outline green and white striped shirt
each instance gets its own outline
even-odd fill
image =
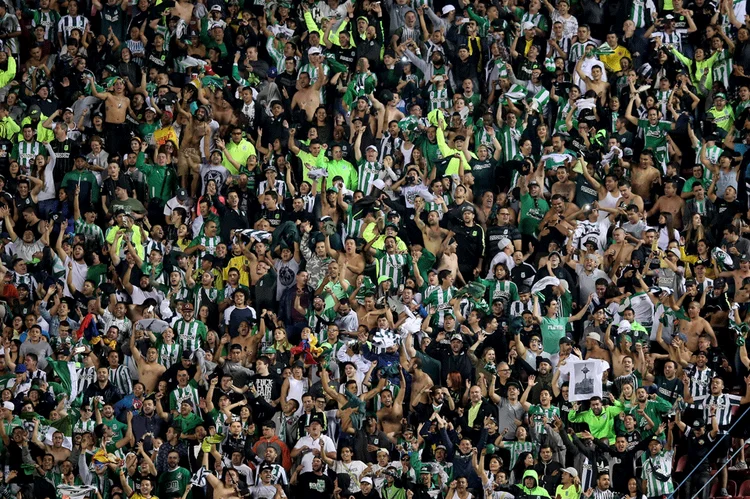
[[[431,112],[437,109],[449,109],[453,106],[452,99],[449,97],[447,89],[443,88],[444,89],[434,89],[429,92],[430,103],[429,112]]]
[[[182,347],[177,343],[170,344],[162,343],[158,348],[158,363],[168,369],[180,359],[182,352]]]
[[[362,230],[363,222],[362,218],[355,220],[353,216],[353,206],[349,205],[347,212],[346,222],[345,229],[347,236],[357,238],[360,234]]]
[[[187,323],[184,319],[179,319],[175,324],[174,329],[176,336],[183,351],[194,351],[201,347],[202,343],[205,342],[207,335],[207,328],[203,323],[195,319]]]
[[[191,247],[202,245],[206,248],[204,251],[197,252],[196,268],[199,268],[200,266],[201,257],[206,254],[214,255],[216,251],[216,248],[221,241],[220,236],[208,237],[204,235],[200,235],[200,236],[192,240],[191,244],[188,246]]]
[[[672,471],[672,460],[674,452],[670,450],[661,452],[655,456],[649,456],[644,462],[641,475],[641,479],[647,481],[647,489],[645,492],[648,497],[668,495],[674,492],[674,486],[671,479]],[[656,476],[658,474],[665,477],[671,477],[666,481],[662,480]]]
[[[378,162],[368,162],[363,157],[358,166],[358,190],[362,190],[365,195],[369,195],[373,188],[373,182],[378,179],[381,179],[384,169],[383,165]]]
[[[96,423],[94,420],[90,419],[86,421],[79,420],[73,425],[73,434],[80,433],[84,433],[91,432],[93,433]]]
[[[588,46],[596,47],[594,43],[589,40],[585,42],[576,42],[572,44],[570,50],[568,58],[569,62],[573,64],[577,63],[580,58],[584,56],[585,53]]]
[[[403,283],[406,274],[403,268],[408,265],[410,260],[410,256],[406,254],[398,254],[400,253],[389,254],[384,251],[378,251],[375,258],[376,258],[378,265],[378,276],[386,276],[391,278],[394,286],[398,286]]]
[[[721,82],[725,88],[729,88],[729,78],[733,69],[733,64],[731,56],[729,53],[728,49],[724,48],[720,53],[714,63],[712,70],[713,82]]]
[[[32,172],[31,166],[35,157],[39,154],[44,154],[46,150],[41,143],[35,140],[30,142],[22,140],[17,145],[17,157],[21,172],[26,175],[37,172]]]
[[[98,225],[94,224],[87,224],[83,218],[78,218],[75,222],[75,230],[77,234],[83,234],[86,240],[97,241],[99,245],[103,245],[105,240],[103,231]]]
[[[636,29],[643,28],[647,28],[647,22],[648,18],[646,6],[647,3],[646,0],[633,0],[631,8],[629,15],[629,19],[633,21],[635,25]]]
[[[196,414],[200,414],[198,407],[199,407],[199,397],[198,392],[195,386],[195,381],[191,380],[189,384],[184,388],[178,387],[173,390],[170,395],[170,410],[179,410],[182,401],[187,400],[193,401],[194,411]]]
[[[437,320],[437,326],[441,327],[443,326],[446,313],[451,311],[452,307],[449,303],[457,289],[452,286],[445,290],[441,287],[438,287],[426,296],[423,302],[423,306],[429,310],[430,306],[434,306],[437,310],[437,315],[433,317],[433,321]]]

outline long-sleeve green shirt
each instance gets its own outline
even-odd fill
[[[143,173],[147,180],[149,196],[152,199],[158,199],[162,206],[173,197],[175,189],[177,185],[177,179],[174,170],[167,166],[152,165],[145,162],[145,155],[142,151],[138,156],[136,163],[136,168]]]
[[[691,80],[696,89],[699,94],[703,94],[700,88],[711,89],[712,87],[713,79],[712,70],[713,66],[718,60],[719,51],[715,52],[709,58],[699,61],[688,58],[672,47],[671,52],[675,57],[687,67],[690,73]],[[703,85],[699,84],[703,78],[704,70],[708,70]]]
[[[588,424],[590,433],[596,438],[601,439],[608,438],[610,442],[614,442],[616,437],[614,427],[615,419],[623,410],[623,404],[619,401],[615,400],[614,405],[603,407],[601,414],[597,416],[590,409],[581,413],[571,410],[568,415],[569,422],[584,422]]]

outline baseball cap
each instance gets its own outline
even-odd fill
[[[13,411],[15,410],[15,404],[11,402],[7,401],[3,403],[3,408],[8,410]]]
[[[512,241],[508,238],[503,237],[499,240],[498,244],[498,248],[502,251],[503,250],[508,246],[512,244]]]
[[[216,11],[217,12],[221,12],[222,10],[221,6],[219,5],[215,5],[211,7],[210,11],[212,12]]]
[[[308,55],[318,55],[322,53],[322,50],[318,47],[310,47],[308,50]]]
[[[442,14],[445,15],[446,15],[456,10],[454,6],[452,5],[445,5],[442,9]]]
[[[595,332],[589,332],[586,337],[587,338],[595,340],[597,342],[601,342],[601,336],[599,333]]]
[[[371,145],[366,148],[366,151],[371,150],[378,152],[377,146]]]
[[[27,368],[25,364],[17,364],[15,370],[15,374],[22,374],[27,372]]]
[[[568,467],[560,470],[562,472],[568,473],[570,475],[575,478],[576,477],[578,476],[578,473],[576,469],[572,467]]]
[[[450,341],[452,341],[457,340],[463,342],[463,338],[461,334],[455,334],[451,336]]]
[[[370,477],[365,477],[360,479],[360,484],[364,483],[368,483],[372,485],[373,483],[372,478]]]
[[[179,201],[184,201],[188,198],[188,194],[186,190],[187,189],[181,188],[177,190],[176,196]]]
[[[522,26],[523,30],[526,30],[535,29],[536,26],[531,22],[529,21],[525,21]]]

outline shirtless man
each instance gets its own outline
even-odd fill
[[[310,75],[306,72],[300,72],[297,82],[297,90],[292,99],[292,110],[301,109],[305,111],[308,122],[312,122],[316,111],[321,104],[320,95],[320,90],[327,82],[327,78],[324,74],[321,61],[319,56],[314,56],[316,59],[315,66],[318,71],[319,77],[311,87],[310,82]]]
[[[132,357],[136,364],[139,375],[139,381],[146,387],[146,393],[153,393],[156,389],[159,380],[161,376],[166,370],[165,366],[158,363],[158,351],[154,346],[148,347],[146,359],[143,358],[139,350],[135,345],[136,336],[135,323],[130,338],[130,348]]]
[[[557,168],[555,175],[558,181],[553,184],[551,192],[553,196],[559,194],[569,201],[574,199],[577,186],[575,182],[570,179],[570,175],[567,169],[561,166]]]
[[[637,167],[634,163],[630,163],[631,175],[632,191],[643,200],[650,200],[652,191],[655,185],[661,182],[661,173],[658,169],[654,167],[654,157],[649,150],[641,153]],[[641,204],[640,208],[643,212],[643,207]]]
[[[410,402],[412,408],[416,407],[419,403],[427,403],[429,400],[429,393],[434,384],[431,377],[422,370],[423,365],[422,360],[416,357],[416,351],[413,345],[413,335],[408,335],[403,344],[401,365],[405,367],[412,376],[412,384]],[[411,360],[406,361],[405,353],[408,353]]]
[[[365,263],[364,256],[356,252],[356,239],[349,237],[344,241],[344,253],[331,249],[327,242],[329,238],[326,238],[326,245],[328,250],[328,254],[337,261],[344,274],[344,280],[350,283],[356,282],[359,275],[364,271]]]
[[[360,325],[365,325],[369,331],[376,327],[378,318],[382,313],[382,311],[375,308],[375,296],[371,294],[366,296],[365,297],[363,306],[357,306],[356,311]],[[350,304],[357,303],[356,296],[357,291],[355,291],[350,299]],[[387,307],[386,311],[391,311]]]
[[[555,229],[563,235],[567,237],[572,235],[576,228],[576,223],[572,216],[579,209],[572,203],[566,202],[566,200],[562,195],[556,194],[551,197],[550,208],[545,215],[539,225],[540,239],[549,234],[551,230]]]
[[[739,268],[737,270],[721,272],[718,277],[730,278],[734,279],[736,293],[744,289],[743,281],[750,276],[750,259],[746,256],[739,255],[736,248],[733,244],[728,251],[733,259],[738,258],[740,259]],[[736,233],[725,230],[724,231],[724,239],[729,241],[730,244],[739,239]],[[726,251],[727,245],[722,248]],[[738,299],[734,300],[740,302]]]
[[[201,142],[204,137],[210,134],[210,130],[206,122],[194,120],[192,114],[182,108],[178,101],[176,107],[178,114],[186,118],[187,122],[183,127],[183,137],[178,154],[178,177],[180,178],[182,187],[186,189],[188,185],[188,177],[192,175],[192,180],[190,184],[190,193],[193,198],[197,198],[197,191],[200,178],[200,167],[202,163],[202,158],[210,158],[210,140],[203,141],[204,145],[204,150],[200,151]],[[189,93],[192,86],[189,84],[185,91]]]
[[[415,212],[414,221],[422,233],[423,237],[424,247],[430,252],[438,258],[440,257],[446,237],[449,233],[448,230],[440,227],[440,221],[438,212],[433,210],[428,213],[427,221],[426,225],[421,218],[424,207],[423,203],[415,204]]]
[[[174,1],[175,5],[169,9],[165,14],[169,14],[180,17],[185,23],[190,24],[193,12],[194,6],[193,2],[189,1],[178,1]]]
[[[673,181],[668,181],[664,183],[664,195],[659,197],[653,207],[647,213],[647,218],[659,213],[671,213],[674,226],[678,230],[682,228],[682,215],[685,204],[684,200],[678,195],[676,186]]]
[[[632,340],[625,330],[619,333],[617,348],[611,338],[611,332],[612,324],[609,325],[605,333],[605,341],[612,355],[611,362],[615,379],[625,374],[625,370],[623,366],[623,360],[631,355]]]
[[[585,84],[587,90],[593,90],[596,94],[599,100],[602,105],[606,104],[610,86],[609,82],[602,81],[602,68],[598,65],[591,67],[591,77],[589,77],[583,72],[582,67],[583,63],[591,53],[594,47],[588,47],[586,56],[579,58],[575,68],[578,75]]]
[[[122,78],[117,78],[112,85],[113,92],[106,91],[102,93],[97,90],[96,82],[93,76],[89,76],[90,87],[93,96],[101,100],[105,101],[105,121],[107,128],[107,134],[106,141],[109,147],[110,152],[118,152],[123,153],[127,150],[131,137],[125,126],[127,111],[130,106],[130,99],[124,95],[125,84]]]
[[[70,457],[71,451],[63,447],[62,445],[64,441],[64,434],[60,431],[54,432],[52,438],[53,442],[52,446],[45,444],[43,441],[39,440],[38,429],[40,422],[36,417],[33,421],[34,425],[34,429],[32,435],[32,442],[54,457],[56,466]]]
[[[327,369],[320,369],[321,385],[323,390],[328,397],[337,402],[338,406],[337,416],[341,419],[341,430],[352,435],[356,434],[357,429],[352,426],[351,416],[358,411],[357,407],[344,408],[349,404],[349,400],[347,396],[334,390],[330,385],[330,380]],[[358,397],[362,402],[366,402],[377,395],[384,387],[386,382],[385,378],[381,378],[377,386]],[[352,395],[356,396],[358,388],[356,380],[349,380],[345,382],[345,389]]]
[[[384,125],[392,122],[393,121],[399,122],[401,120],[405,117],[403,113],[396,107],[400,101],[399,93],[392,93],[392,97],[389,101],[385,102],[385,110],[382,123]],[[384,126],[381,126],[380,130],[383,130]],[[389,94],[385,93],[383,94],[387,96]]]
[[[451,233],[449,241],[443,246],[443,251],[438,264],[438,272],[444,270],[448,270],[454,278],[460,278],[463,282],[463,278],[460,274],[458,264],[458,254],[457,256],[458,245]]]
[[[683,319],[679,319],[679,332],[685,334],[687,338],[686,344],[688,349],[693,352],[697,350],[700,335],[704,333],[708,334],[711,338],[713,347],[717,347],[718,345],[714,331],[709,322],[699,316],[701,307],[697,301],[693,301],[688,304],[687,313],[689,320]]]
[[[613,272],[617,272],[619,268],[627,266],[630,262],[632,253],[634,249],[633,245],[626,241],[626,233],[623,228],[618,227],[613,234],[615,243],[610,246],[604,254],[606,264]]]
[[[402,426],[401,421],[403,417],[403,402],[406,390],[405,391],[406,384],[403,371],[399,368],[400,380],[400,390],[394,400],[391,390],[387,388],[380,391],[382,407],[376,414],[382,430],[388,437],[393,439],[401,432]]]
[[[611,365],[611,357],[610,352],[601,346],[601,336],[599,332],[591,331],[586,334],[585,344],[586,350],[585,359],[597,359],[602,360]]]
[[[233,107],[225,98],[223,89],[216,89],[215,93],[208,92],[204,92],[211,104],[212,112],[212,117],[218,122],[220,126],[227,126],[237,124],[238,120]]]

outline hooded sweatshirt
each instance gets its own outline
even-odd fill
[[[524,473],[523,478],[520,483],[513,485],[496,486],[496,490],[507,492],[513,494],[516,499],[523,498],[541,499],[542,498],[550,498],[550,495],[547,490],[539,485],[538,474],[533,469],[529,469]],[[525,483],[527,478],[534,478],[534,487],[527,487]]]

